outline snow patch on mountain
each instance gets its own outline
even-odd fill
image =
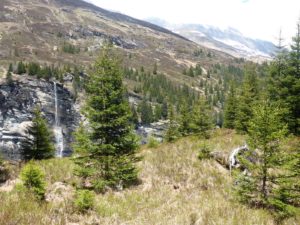
[[[223,43],[236,49],[236,50],[240,50],[241,53],[247,53],[249,57],[250,55],[251,57],[256,56],[263,56],[267,58],[270,58],[271,56],[261,51],[257,50],[256,50],[255,46],[251,45],[251,43],[250,42],[248,46],[237,41],[229,39],[222,39],[214,38],[215,40]],[[248,47],[251,46],[253,47]]]
[[[171,30],[175,33],[179,34],[203,46],[224,52],[236,57],[244,58],[256,61],[256,60],[261,61],[269,60],[273,57],[276,48],[274,44],[268,41],[250,38],[245,36],[238,30],[234,28],[230,27],[224,27],[220,28],[218,27],[205,24],[172,24],[160,19],[154,18],[148,18],[146,20],[157,25],[164,27]]]

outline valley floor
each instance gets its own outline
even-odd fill
[[[0,224],[18,224],[27,225],[52,224],[56,225],[65,224],[73,225],[90,224],[160,224],[164,225],[189,224],[216,224],[220,225],[249,224],[275,224],[270,214],[265,210],[252,209],[237,202],[232,194],[232,179],[228,170],[213,159],[200,161],[197,157],[199,149],[204,141],[196,137],[187,137],[170,144],[162,144],[156,148],[142,147],[141,152],[143,159],[139,163],[141,184],[118,192],[109,191],[105,194],[97,195],[95,209],[84,215],[77,213],[73,206],[73,193],[78,180],[72,173],[74,165],[70,158],[46,160],[39,162],[46,174],[48,188],[47,203],[39,203],[27,194],[19,194],[16,187],[10,192],[4,191],[0,192]],[[228,130],[217,130],[206,143],[212,150],[228,153],[234,148],[244,144],[246,138]],[[300,224],[300,217],[285,222],[285,224]]]

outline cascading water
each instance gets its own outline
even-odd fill
[[[57,89],[57,85],[55,81],[54,83],[54,89],[55,107],[55,119],[54,132],[56,144],[56,153],[57,157],[63,157],[64,144],[63,135],[63,131],[61,125],[60,127],[60,123],[58,113],[58,104]]]

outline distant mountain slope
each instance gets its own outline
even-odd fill
[[[187,40],[189,39],[184,38],[184,37],[172,32],[169,30],[157,25],[141,20],[136,19],[132,17],[119,13],[115,12],[112,12],[96,6],[92,4],[85,1],[77,0],[76,1],[72,0],[56,0],[62,5],[60,6],[65,6],[67,5],[73,7],[77,7],[82,9],[84,8],[88,9],[95,10],[95,12],[100,13],[109,18],[116,21],[123,22],[127,22],[137,24],[160,32],[176,36],[183,39]]]
[[[241,57],[253,60],[264,60],[272,58],[275,50],[275,46],[272,42],[257,39],[253,39],[246,37],[241,33],[237,30],[233,28],[228,28],[224,30],[216,27],[197,24],[188,24],[174,25],[170,24],[165,21],[155,18],[149,18],[148,21],[167,28],[203,46],[228,53],[229,54],[236,57]]]
[[[1,0],[0,5],[0,70],[2,65],[2,74],[5,74],[4,68],[6,68],[9,62],[24,61],[38,61],[42,63],[61,65],[65,64],[82,65],[87,66],[95,60],[104,41],[109,40],[116,46],[122,57],[124,65],[137,68],[144,66],[145,69],[152,70],[154,64],[157,63],[159,72],[163,72],[172,79],[181,82],[193,79],[182,75],[182,71],[186,68],[199,63],[205,68],[217,63],[229,63],[234,62],[234,58],[225,53],[202,47],[203,55],[201,58],[194,55],[195,51],[199,50],[199,45],[165,28],[118,13],[108,11],[81,0]],[[71,45],[78,49],[74,55],[64,51],[64,47]],[[208,51],[212,53],[213,57],[206,57]]]

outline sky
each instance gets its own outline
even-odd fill
[[[245,35],[249,37],[262,39],[272,41],[276,43],[279,35],[279,31],[282,30],[282,35],[286,42],[290,42],[290,38],[296,33],[296,24],[300,17],[300,0],[150,0],[86,0],[100,7],[110,10],[120,12],[139,19],[143,19],[151,17],[159,18],[175,24],[190,23],[208,25],[212,25],[224,29],[228,27],[232,27],[237,29]]]

